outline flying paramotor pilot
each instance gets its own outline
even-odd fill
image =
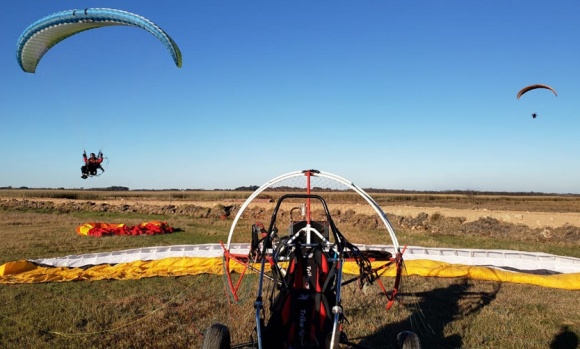
[[[99,157],[95,156],[95,153],[91,153],[88,159],[85,150],[83,153],[83,158],[85,165],[81,167],[82,174],[81,178],[86,179],[89,175],[93,176],[97,175],[97,170],[99,169],[103,172],[105,171],[101,165],[104,158],[102,152],[99,152]]]

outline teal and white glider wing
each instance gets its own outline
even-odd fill
[[[99,8],[89,8],[85,9],[67,10],[49,15],[31,24],[21,35],[17,44],[17,61],[24,72],[35,73],[38,64],[45,53],[64,39],[87,30],[109,26],[132,26],[146,30],[160,40],[170,53],[177,67],[182,67],[182,57],[180,49],[172,38],[162,29],[151,21],[139,15],[117,9]]]

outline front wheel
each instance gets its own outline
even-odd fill
[[[421,349],[421,347],[420,342],[418,336],[413,332],[409,331],[405,331],[400,333],[397,335],[397,348],[400,349]]]
[[[230,333],[228,327],[222,324],[216,323],[207,328],[205,333],[203,342],[202,349],[230,349],[231,341]]]

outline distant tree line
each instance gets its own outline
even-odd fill
[[[534,191],[528,192],[488,191],[466,190],[421,191],[417,190],[386,189],[371,188],[363,188],[366,192],[371,193],[409,194],[437,194],[474,196],[479,195],[514,196],[561,196],[578,197],[580,194],[575,194],[571,193],[563,194],[535,192]],[[155,192],[172,191],[207,191],[208,189],[178,189],[174,188],[168,189],[131,189],[125,186],[114,186],[99,188],[76,188],[66,189],[62,187],[58,188],[32,188],[25,186],[18,187],[6,186],[2,186],[0,190],[28,190],[32,189],[37,190],[75,190],[106,191],[151,191]],[[248,186],[241,186],[234,189],[209,189],[215,191],[246,191],[253,192],[260,187],[256,185],[250,185]],[[282,187],[268,188],[268,191],[289,192],[302,192],[304,188],[291,187],[287,186],[280,186]],[[343,190],[327,188],[313,187],[314,191],[338,192],[350,190]]]
[[[431,191],[404,190],[386,189],[368,188],[364,188],[365,191],[369,193],[381,193],[404,194],[436,194],[459,195],[466,195],[470,196],[483,195],[510,196],[580,196],[580,194],[574,194],[570,193],[566,194],[548,193],[530,191],[532,192],[519,192],[497,191],[488,191],[466,190],[453,190]]]
[[[86,190],[104,191],[127,191],[131,190],[127,187],[121,186],[110,186],[112,187],[98,188],[92,188]]]
[[[66,189],[64,187],[56,188],[31,188],[24,186],[20,186],[22,187],[15,188],[11,186],[3,186],[5,187],[0,187],[0,190],[31,190],[29,189],[36,190],[79,190],[79,188]],[[127,187],[121,186],[110,186],[112,187],[98,188],[80,188],[80,189],[84,190],[97,191],[127,191],[131,190]]]
[[[260,187],[256,185],[251,185],[249,186],[244,186],[235,188],[234,191],[254,191],[258,189]]]

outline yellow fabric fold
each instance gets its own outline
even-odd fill
[[[103,264],[87,268],[41,267],[27,261],[10,262],[0,266],[0,283],[8,284],[23,283],[60,282],[71,281],[115,279],[120,280],[136,279],[160,276],[179,276],[203,274],[223,274],[223,261],[221,257],[206,258],[202,257],[174,257],[157,260],[147,261],[138,261],[113,265]],[[473,279],[536,285],[546,287],[570,290],[580,290],[580,273],[548,275],[540,275],[508,271],[487,267],[452,264],[428,260],[413,260],[405,262],[406,274],[427,277],[442,277],[451,278],[460,277]],[[345,262],[343,272],[347,274],[358,274],[358,266],[353,262]],[[382,277],[395,277],[394,265],[379,271]],[[234,261],[230,261],[230,268],[233,272],[240,273],[244,270],[244,266]],[[384,262],[373,262],[373,267],[377,268],[385,264]]]

